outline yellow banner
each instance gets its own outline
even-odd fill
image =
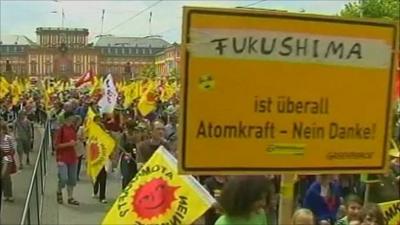
[[[381,203],[379,205],[384,215],[386,225],[400,225],[400,200],[395,200],[397,201],[393,201]]]
[[[107,133],[96,123],[90,122],[87,129],[87,143],[86,147],[87,155],[87,173],[94,183],[97,176],[105,164],[106,164],[107,160],[112,153],[116,144],[114,139]]]
[[[127,224],[146,225],[150,224],[154,225],[169,224],[184,225],[191,224],[208,210],[215,201],[201,185],[191,176],[177,175],[177,164],[175,159],[164,148],[160,147],[138,173],[123,191],[103,220],[103,225]]]

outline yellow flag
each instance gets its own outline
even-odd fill
[[[155,89],[156,87],[154,82],[150,82],[152,83],[148,84],[141,96],[138,105],[138,109],[142,116],[147,116],[147,115],[155,110],[157,106],[156,103],[156,91]]]
[[[20,99],[20,97],[22,90],[21,91],[19,83],[17,79],[14,79],[14,80],[11,85],[11,92],[10,90],[12,100],[12,104],[15,105],[17,104]]]
[[[4,98],[9,92],[10,90],[10,85],[7,80],[3,77],[1,75],[0,80],[0,99]]]
[[[86,134],[87,133],[89,126],[94,120],[94,118],[96,115],[92,108],[90,107],[89,106],[85,120],[84,126],[85,130]]]
[[[98,79],[96,75],[94,75],[94,81],[89,94],[92,95],[94,94],[96,90],[101,89],[101,84],[102,84],[101,80]]]
[[[50,97],[47,91],[44,91],[43,96],[44,94],[44,103],[45,109],[48,113],[49,112],[51,108],[50,103],[51,105]]]
[[[89,124],[87,131],[87,143],[86,147],[87,155],[87,173],[94,183],[97,176],[106,163],[107,160],[112,153],[116,144],[114,139],[107,133],[96,123],[93,122]]]
[[[385,220],[385,224],[390,225],[400,225],[400,200],[397,200],[393,201],[381,203],[379,205],[384,215]]]
[[[103,220],[102,225],[121,224],[147,224],[180,224],[184,225],[191,224],[208,210],[215,201],[210,195],[192,176],[178,175],[176,159],[164,148],[160,147],[127,186],[118,198]]]
[[[135,99],[139,97],[139,83],[135,82],[132,82],[132,83],[126,86],[125,85],[124,92],[124,108],[128,108],[131,103],[132,105],[132,103]]]
[[[166,102],[173,97],[176,92],[176,91],[173,85],[167,83],[167,85],[166,83],[160,97],[161,101]]]

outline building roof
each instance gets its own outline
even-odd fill
[[[119,47],[117,46],[123,47],[121,46],[128,47],[145,47],[147,48],[151,46],[151,48],[166,48],[170,46],[170,45],[171,44],[157,36],[141,37],[125,37],[105,36],[101,36],[95,41],[94,46],[99,47]]]
[[[47,31],[54,32],[64,31],[71,32],[84,32],[88,33],[89,31],[88,29],[84,28],[71,28],[55,27],[38,27],[37,29],[36,27],[36,32],[49,32]]]
[[[23,35],[4,35],[0,40],[0,44],[3,45],[35,45],[37,44],[25,36]]]

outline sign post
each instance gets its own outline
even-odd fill
[[[386,151],[389,145],[393,97],[393,81],[395,68],[394,51],[396,44],[397,27],[393,23],[343,19],[338,17],[313,16],[256,10],[193,8],[184,8],[182,83],[182,107],[180,133],[180,172],[194,174],[336,173],[381,172],[387,168]]]

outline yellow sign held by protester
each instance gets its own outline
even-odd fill
[[[397,27],[394,23],[346,19],[334,17],[240,9],[225,9],[184,7],[183,52],[183,76],[180,151],[180,172],[195,174],[223,174],[279,172],[328,172],[353,173],[357,171],[382,172],[387,166],[385,151],[388,147],[395,67],[393,54],[396,44]]]
[[[400,200],[395,200],[397,201],[393,201],[381,203],[379,205],[383,213],[385,220],[385,224],[388,225],[400,225]]]
[[[151,224],[173,224],[182,225],[191,224],[208,210],[215,201],[203,187],[191,176],[177,175],[177,162],[169,152],[161,146],[138,173],[123,191],[105,217],[102,223],[103,225],[126,224],[136,224],[140,225]]]

